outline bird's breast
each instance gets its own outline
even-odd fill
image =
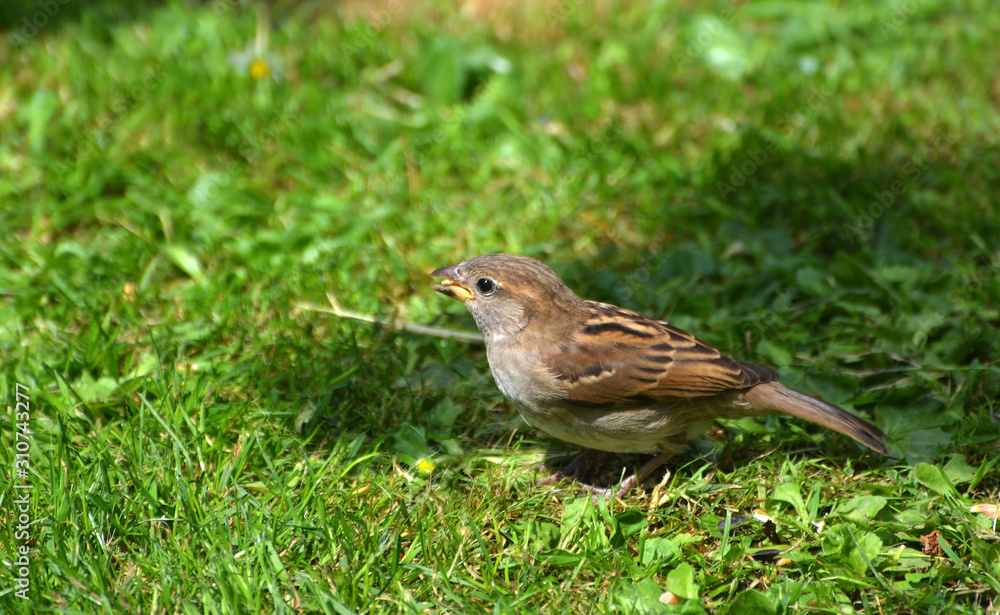
[[[562,393],[553,374],[532,354],[522,351],[514,345],[504,344],[487,344],[487,355],[493,377],[499,389],[510,400],[521,405],[534,407],[541,403],[562,397]]]
[[[498,387],[507,398],[519,406],[520,413],[528,424],[556,438],[589,448],[612,452],[654,453],[669,450],[676,452],[677,438],[685,440],[706,427],[706,417],[702,416],[697,404],[683,403],[671,403],[642,408],[625,408],[607,409],[578,407],[566,401],[564,392],[557,377],[534,355],[511,345],[487,343],[487,354],[493,376]]]

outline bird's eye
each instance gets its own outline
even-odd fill
[[[495,292],[497,287],[495,282],[488,278],[481,278],[477,280],[476,285],[478,289],[481,293],[485,295],[489,295]]]

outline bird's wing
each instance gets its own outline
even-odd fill
[[[596,408],[632,407],[715,395],[728,390],[745,389],[777,379],[778,374],[768,367],[736,361],[674,326],[610,305],[586,302],[590,315],[574,333],[560,343],[549,347],[540,358],[565,393],[564,401],[574,406]]]

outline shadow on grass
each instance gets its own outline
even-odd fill
[[[824,449],[810,445],[804,449],[790,442],[779,443],[779,433],[769,446],[755,445],[751,438],[735,438],[714,451],[706,446],[707,435],[697,438],[688,444],[685,450],[669,459],[644,479],[642,488],[647,490],[664,480],[685,480],[696,469],[706,464],[725,474],[730,474],[759,460],[762,455],[779,455],[783,458],[795,459],[823,457],[842,467],[846,464],[842,460],[851,459],[851,467],[857,470],[878,466],[885,458],[853,444],[847,437],[831,433],[827,437],[828,448]],[[576,480],[601,489],[613,488],[652,458],[653,454],[632,454],[606,453],[591,462]],[[564,468],[584,451],[553,440],[545,440],[543,435],[539,440],[544,451],[544,467],[536,472],[539,479]],[[575,479],[563,478],[546,488],[573,491]]]
[[[253,6],[238,0],[188,0],[182,3],[175,0],[112,0],[98,1],[66,0],[8,0],[0,4],[0,36],[8,37],[15,49],[28,44],[38,37],[53,33],[70,25],[79,24],[103,33],[103,37],[107,42],[111,41],[110,28],[136,21],[144,21],[150,13],[170,4],[181,4],[192,9],[198,6],[209,6],[216,12],[237,14]],[[301,0],[273,0],[265,3],[278,13],[289,10],[302,3]]]
[[[166,2],[158,1],[123,0],[119,1],[89,2],[58,0],[10,0],[0,4],[0,31],[5,31],[15,45],[23,45],[40,35],[53,32],[70,24],[79,23],[85,20],[92,20],[105,26],[139,20]]]

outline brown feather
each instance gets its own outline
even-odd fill
[[[785,413],[814,422],[848,436],[884,455],[889,454],[883,442],[886,437],[884,433],[869,423],[833,405],[786,387],[775,381],[765,385],[756,387],[747,392],[746,399],[760,413]]]
[[[612,402],[615,408],[635,407],[649,404],[710,396],[734,389],[745,389],[777,378],[779,374],[767,367],[739,362],[724,355],[714,348],[670,324],[613,306],[584,301],[585,315],[580,325],[563,343],[545,348],[538,358],[554,374],[570,405],[593,407],[587,404]]]

